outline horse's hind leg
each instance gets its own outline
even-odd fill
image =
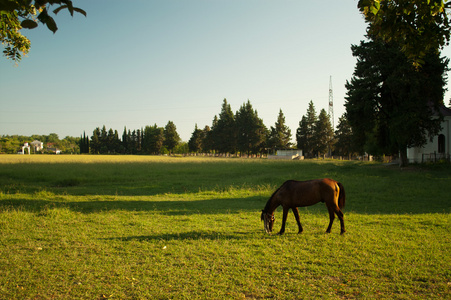
[[[326,233],[330,233],[331,231],[332,225],[335,218],[335,212],[333,208],[328,206],[327,208],[328,208],[329,215],[330,221],[328,227],[326,231]]]
[[[299,229],[298,233],[302,233],[303,229],[301,223],[300,224],[300,219],[298,209],[299,208],[296,207],[292,208],[293,213],[297,222],[298,228]]]
[[[330,222],[328,227],[326,231],[328,233],[330,233],[335,216],[335,214],[337,215],[340,221],[341,230],[341,234],[344,234],[342,233],[346,232],[344,224],[344,216],[342,211],[337,207],[328,207]]]
[[[279,234],[280,235],[282,235],[285,231],[285,226],[286,222],[289,209],[284,207],[283,210],[282,226],[280,231]]]
[[[344,224],[344,218],[343,213],[339,208],[336,212],[337,215],[340,221],[341,229],[341,234],[345,233],[346,232]]]

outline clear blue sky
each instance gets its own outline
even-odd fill
[[[335,126],[344,111],[345,82],[351,78],[356,62],[351,53],[350,46],[364,39],[366,24],[357,9],[357,0],[294,1],[254,0],[129,0],[74,0],[74,5],[87,11],[88,17],[76,13],[73,18],[64,10],[56,18],[59,29],[55,35],[43,26],[33,30],[24,30],[24,34],[30,38],[32,46],[28,57],[24,57],[17,67],[4,57],[0,58],[0,135],[24,135],[56,133],[62,138],[69,136],[92,135],[93,130],[104,125],[122,134],[124,126],[132,130],[155,124],[164,128],[168,121],[174,122],[183,141],[188,141],[196,123],[200,129],[212,123],[214,116],[220,113],[222,102],[225,97],[235,113],[243,103],[249,100],[267,127],[273,126],[281,108],[294,137],[302,115],[306,114],[309,101],[313,100],[318,114],[322,108],[328,110],[329,80],[332,75],[334,103]],[[450,50],[446,48],[443,54],[449,57]]]

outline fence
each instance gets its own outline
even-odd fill
[[[422,154],[422,163],[428,162],[432,162],[445,161],[450,162],[450,154],[448,153],[431,153],[429,154]]]

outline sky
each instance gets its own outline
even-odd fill
[[[294,139],[301,117],[306,114],[309,102],[313,101],[317,114],[324,108],[328,113],[330,81],[332,85],[335,127],[343,113],[346,93],[345,82],[351,79],[356,61],[352,54],[350,47],[364,39],[367,26],[357,8],[357,0],[296,1],[292,0],[131,0],[73,0],[74,6],[84,9],[88,17],[76,13],[72,18],[67,11],[62,11],[55,17],[59,30],[54,34],[44,26],[22,32],[31,40],[31,51],[18,65],[0,56],[0,135],[45,135],[56,133],[61,139],[67,136],[91,135],[95,128],[105,126],[122,134],[124,127],[132,131],[156,124],[162,128],[170,121],[174,122],[182,141],[188,141],[196,125],[200,128],[211,126],[214,116],[219,115],[224,98],[235,113],[248,100],[268,128],[274,125],[281,109]],[[451,58],[451,52],[448,46],[442,53]],[[448,92],[445,97],[446,105],[450,97]]]

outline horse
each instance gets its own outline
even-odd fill
[[[274,212],[279,206],[283,206],[283,213],[282,226],[279,233],[281,236],[285,231],[285,225],[288,213],[291,208],[297,222],[299,233],[303,231],[299,216],[298,207],[310,206],[321,202],[325,203],[329,213],[330,221],[326,233],[330,233],[336,213],[340,221],[341,229],[341,234],[345,233],[345,229],[342,209],[345,205],[345,191],[342,184],[334,180],[327,178],[323,179],[319,179],[304,181],[289,180],[284,182],[272,195],[267,202],[261,214],[261,220],[264,221],[264,228],[267,233],[271,234],[275,219]]]

